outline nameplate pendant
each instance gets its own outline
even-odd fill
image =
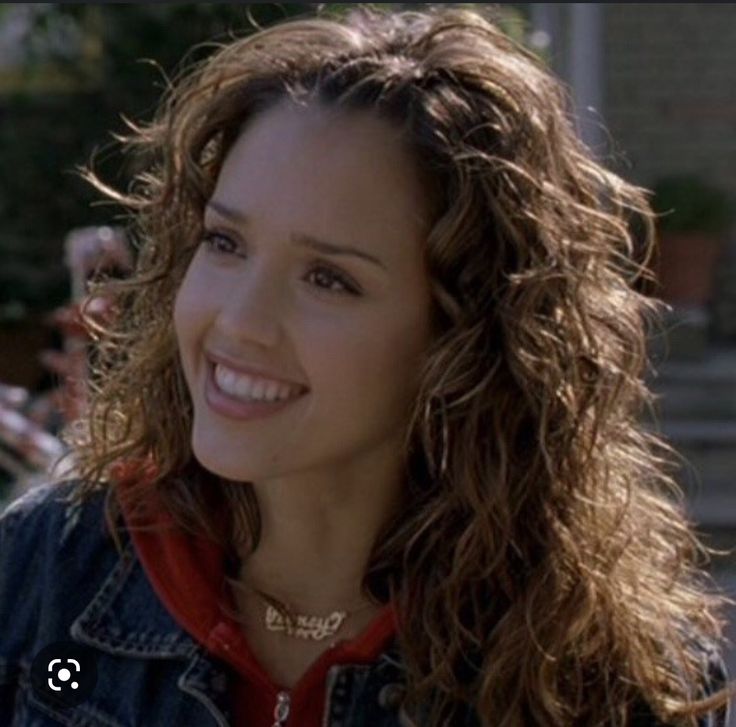
[[[318,641],[334,635],[341,626],[348,614],[344,611],[336,611],[325,617],[297,615],[295,621],[289,621],[272,606],[268,604],[265,619],[267,631],[284,632],[290,636]]]

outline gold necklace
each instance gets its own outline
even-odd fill
[[[351,611],[343,610],[336,610],[325,616],[295,613],[286,606],[287,615],[286,616],[273,606],[259,591],[255,591],[267,605],[264,620],[265,627],[268,631],[277,632],[282,632],[289,636],[310,640],[319,641],[332,636],[342,627],[347,617],[374,606],[371,602]]]
[[[341,628],[348,617],[376,605],[370,602],[352,610],[336,610],[325,616],[295,613],[291,608],[277,599],[251,586],[244,586],[242,575],[242,563],[236,558],[228,562],[226,568],[236,575],[236,579],[228,578],[232,585],[255,594],[267,605],[263,623],[267,631],[280,632],[292,637],[310,640],[319,641],[332,636]],[[273,605],[275,601],[287,612],[286,616]]]

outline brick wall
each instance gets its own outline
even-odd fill
[[[645,185],[661,174],[683,171],[701,172],[730,191],[736,200],[736,4],[694,3],[662,4],[606,3],[604,17],[604,120],[615,142],[613,149],[620,172]]]

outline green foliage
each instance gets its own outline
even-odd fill
[[[268,3],[246,4],[215,3],[193,4],[165,3],[37,3],[20,12],[21,4],[0,4],[0,24],[13,13],[26,12],[31,24],[22,44],[25,54],[21,68],[10,75],[0,68],[0,146],[4,158],[0,185],[0,320],[4,311],[44,311],[63,303],[69,296],[68,276],[63,260],[63,238],[74,227],[117,222],[122,211],[101,202],[99,194],[80,179],[74,170],[95,155],[95,167],[106,181],[123,188],[127,187],[126,166],[112,135],[127,132],[122,118],[149,119],[166,84],[188,65],[207,56],[214,48],[210,41],[223,42],[286,18],[307,14],[341,15],[356,3]],[[510,6],[466,4],[481,12],[487,12],[519,41],[523,34],[519,11]],[[367,3],[382,7],[417,8],[425,4]]]
[[[656,181],[653,187],[654,195],[653,205],[656,212],[665,216],[659,218],[659,229],[664,232],[702,232],[712,234],[722,234],[728,230],[734,215],[733,203],[724,191],[694,175],[683,174],[663,177]]]
[[[203,57],[213,49],[205,42],[252,32],[254,23],[264,27],[284,17],[308,13],[311,7],[296,3],[236,4],[46,4],[34,15],[23,45],[26,52],[22,66],[12,75],[0,71],[3,82],[0,98],[0,142],[4,169],[0,182],[0,319],[6,310],[44,311],[63,303],[70,293],[63,257],[63,237],[72,227],[109,223],[120,211],[99,203],[99,195],[75,174],[75,167],[88,162],[93,151],[98,152],[95,165],[107,181],[126,187],[125,168],[111,134],[126,132],[122,117],[145,119],[151,115],[168,79],[184,66]]]

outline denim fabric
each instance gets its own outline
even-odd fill
[[[69,481],[38,486],[8,506],[0,518],[0,725],[14,727],[49,727],[60,724],[78,727],[152,727],[176,725],[203,727],[232,725],[228,686],[234,675],[231,666],[210,655],[171,618],[150,585],[129,538],[124,537],[125,549],[121,558],[106,531],[102,512],[104,493],[78,508],[65,500],[75,483]],[[401,659],[394,645],[372,665],[339,665],[329,669],[324,727],[400,727],[406,723],[398,706],[403,686]],[[77,706],[58,708],[31,690],[29,675],[34,656],[47,644],[70,640],[93,648],[97,659],[97,681],[91,696]],[[702,726],[719,727],[726,724],[723,714]],[[465,727],[479,725],[474,714],[462,721]],[[716,681],[723,679],[722,663],[716,659]],[[643,715],[637,725],[656,725],[655,721]]]

